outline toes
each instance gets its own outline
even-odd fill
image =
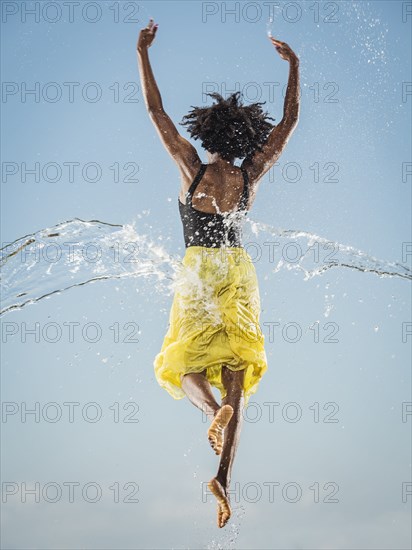
[[[231,516],[231,514],[224,510],[223,509],[221,506],[218,513],[218,523],[220,528],[223,528],[228,522]]]
[[[222,447],[222,442],[218,440],[218,438],[213,434],[209,434],[208,439],[210,444],[212,448],[216,453],[217,455],[221,454],[223,446]]]
[[[221,528],[225,526],[230,518],[230,516],[226,514],[227,515],[223,514],[221,520],[221,524],[220,526]]]
[[[219,528],[223,528],[227,523],[231,515],[224,511],[223,507],[220,505],[218,505],[218,514],[217,523]]]
[[[221,454],[222,450],[222,446],[218,444],[216,440],[212,440],[214,441],[209,440],[212,448],[216,453],[217,454]]]
[[[220,506],[218,506],[218,511],[217,524],[219,528],[222,526],[222,510]]]

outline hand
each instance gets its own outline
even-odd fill
[[[299,59],[287,43],[278,40],[273,37],[269,37],[272,43],[275,47],[277,51],[282,58],[283,59],[289,61],[289,62],[294,61],[299,61]]]
[[[137,45],[137,50],[141,50],[149,48],[153,42],[158,28],[158,24],[154,24],[154,20],[150,18],[148,27],[141,29],[138,40]]]

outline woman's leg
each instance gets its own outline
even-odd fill
[[[216,477],[226,491],[230,484],[233,464],[236,452],[239,444],[243,415],[242,415],[244,403],[244,392],[243,387],[245,371],[233,371],[222,365],[222,382],[227,393],[226,397],[222,400],[222,406],[228,404],[233,408],[233,415],[224,432],[224,442],[218,472]]]
[[[206,376],[205,370],[200,373],[192,373],[184,375],[182,379],[182,388],[189,399],[194,405],[205,413],[211,422],[210,426],[207,433],[209,442],[216,454],[221,454],[223,446],[223,432],[231,418],[233,411],[230,406],[219,406],[214,397],[212,391],[211,386]]]
[[[231,478],[231,473],[236,452],[239,442],[242,423],[242,416],[244,401],[244,392],[243,387],[245,371],[233,371],[222,365],[222,382],[227,393],[226,397],[222,401],[222,406],[229,405],[233,410],[233,414],[229,422],[224,431],[224,438],[223,449],[217,475],[208,483],[208,487],[217,499],[218,503],[218,516],[217,521],[220,528],[224,527],[228,521],[231,515],[231,509],[228,494],[228,490]]]
[[[211,386],[206,376],[206,372],[205,370],[200,373],[190,373],[183,376],[182,381],[182,388],[186,395],[193,404],[207,415],[209,419],[212,419],[220,408],[213,395]]]

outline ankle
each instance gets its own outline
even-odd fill
[[[221,477],[218,473],[215,477],[215,478],[223,488],[226,495],[227,497],[228,484],[227,479],[223,477]]]
[[[203,414],[211,421],[215,418],[216,415],[220,408],[220,407],[215,408],[214,406],[207,404],[203,404],[201,409]]]
[[[214,410],[213,414],[213,418],[215,418],[220,409],[220,407],[218,407],[218,408]]]

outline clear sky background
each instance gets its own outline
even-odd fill
[[[216,505],[204,487],[218,467],[206,437],[207,423],[187,400],[175,401],[155,381],[152,363],[165,335],[172,296],[140,278],[107,281],[72,289],[2,318],[2,548],[269,549],[401,549],[411,547],[411,475],[410,282],[339,267],[305,281],[302,272],[275,268],[281,256],[271,259],[264,244],[274,239],[263,230],[252,240],[263,252],[255,264],[261,286],[262,322],[269,367],[247,412],[232,481],[233,520],[223,531],[216,528]],[[135,225],[137,235],[148,235],[171,255],[183,257],[184,245],[177,205],[179,170],[164,148],[146,112],[140,88],[135,48],[139,31],[152,15],[160,27],[149,54],[166,110],[186,138],[186,130],[177,124],[191,107],[211,104],[205,93],[243,91],[245,103],[266,100],[266,108],[277,121],[281,120],[288,67],[267,39],[268,8],[275,7],[272,35],[290,44],[300,58],[302,97],[300,122],[279,162],[264,178],[249,218],[277,229],[302,230],[357,249],[382,260],[410,265],[411,219],[411,2],[101,2],[91,3],[2,2],[1,74],[2,84],[2,243],[74,218]],[[50,323],[61,328],[63,336],[54,344],[42,331]],[[94,171],[81,174],[87,163],[98,163],[102,177],[93,182]],[[83,331],[88,323],[101,328],[99,340]],[[39,177],[21,173],[39,163]],[[38,341],[26,332],[37,325],[41,329]],[[66,163],[80,163],[70,180]],[[54,168],[47,163],[57,163],[62,176],[53,182]],[[38,501],[25,491],[39,484]],[[198,142],[193,142],[204,162],[208,160]],[[37,406],[38,418],[24,412]],[[68,325],[78,327],[70,339]],[[24,93],[37,87],[38,95]],[[97,410],[102,418],[91,422]]]

